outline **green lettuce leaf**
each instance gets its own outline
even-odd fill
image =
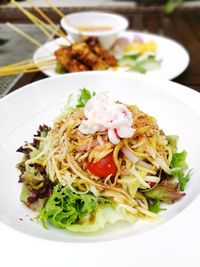
[[[110,207],[100,207],[97,212],[93,223],[91,224],[88,219],[82,224],[76,224],[68,226],[67,229],[74,232],[95,232],[99,230],[104,228],[107,223],[113,224],[117,222],[118,221],[125,221],[131,223],[132,223],[136,220],[136,216],[133,215],[129,213],[129,215],[123,208],[117,207],[116,208]]]
[[[54,187],[53,193],[48,200],[43,208],[37,216],[36,219],[42,222],[43,226],[47,229],[47,221],[53,225],[58,228],[63,229],[67,229],[71,231],[78,232],[94,232],[103,228],[108,223],[112,224],[118,221],[134,222],[136,220],[136,216],[127,211],[123,206],[117,206],[113,204],[110,200],[104,197],[97,197],[90,193],[84,194],[77,194],[72,191],[69,188],[63,187],[59,184]]]
[[[95,218],[95,214],[100,207],[111,206],[113,205],[111,201],[103,197],[97,197],[91,194],[76,194],[68,188],[63,187],[59,184],[54,187],[53,192],[43,209],[40,212],[36,218],[42,222],[45,228],[47,220],[49,222],[58,228],[65,229],[71,225],[78,224],[82,224],[86,221],[92,224]]]
[[[173,172],[172,170],[172,174],[178,178],[180,189],[180,191],[184,191],[187,184],[190,179],[191,170],[188,171],[186,175],[184,172],[184,171],[187,167],[186,159],[187,155],[187,153],[185,150],[179,153],[177,152],[173,153],[172,160],[170,166],[172,169],[175,168],[176,168]]]
[[[187,152],[185,150],[179,153],[178,152],[174,153],[173,152],[172,160],[170,166],[172,168],[176,168],[178,167],[183,168],[187,167],[186,159],[187,155]]]
[[[92,97],[93,96],[95,95],[95,92],[91,93],[90,91],[85,88],[81,89],[80,90],[80,95],[78,97],[76,107],[78,108],[85,107],[85,106],[87,103]]]
[[[180,170],[172,173],[177,176],[179,182],[180,190],[180,191],[184,191],[186,186],[190,179],[190,174],[191,176],[192,169],[190,169],[185,175],[183,170]]]
[[[171,149],[173,153],[177,151],[177,146],[178,136],[176,135],[169,135],[165,138],[167,138],[168,144]]]
[[[158,212],[163,211],[166,209],[161,208],[160,205],[161,204],[159,199],[154,200],[152,199],[148,199],[149,208],[149,212],[150,211],[154,213],[160,213]]]

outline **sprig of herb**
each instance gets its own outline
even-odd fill
[[[95,92],[91,93],[90,91],[85,88],[81,89],[80,90],[80,95],[78,97],[76,107],[78,108],[85,107],[85,106],[87,103],[92,97],[93,96],[95,95]]]

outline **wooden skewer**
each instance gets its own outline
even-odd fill
[[[12,0],[11,3],[17,7],[27,18],[31,20],[31,22],[32,22],[41,30],[43,34],[47,36],[48,38],[52,38],[52,36],[50,32],[48,32],[48,30],[44,22],[38,18],[22,7],[14,0]]]
[[[41,43],[30,36],[26,33],[21,30],[14,25],[8,22],[7,21],[6,25],[11,28],[18,33],[24,37],[28,40],[35,45],[39,47],[43,46],[42,45]]]
[[[50,0],[45,0],[45,1],[58,15],[62,18],[66,15],[59,10],[61,9],[59,9],[54,5],[53,4]],[[78,30],[76,26],[70,21],[66,18],[64,19],[69,22],[67,23],[69,24],[73,27],[78,31],[81,33],[80,30]]]
[[[45,1],[58,15],[62,18],[66,15],[63,13],[54,5],[52,3],[50,0],[45,0]],[[78,33],[82,34],[82,30],[81,32],[80,29],[79,30],[75,24],[74,26],[74,22],[73,24],[69,19],[65,18],[65,19],[71,27],[73,27]]]
[[[34,15],[30,13],[30,12],[26,10],[17,3],[16,2],[15,0],[12,0],[12,3],[19,9],[40,29],[48,38],[48,39],[52,39],[55,34],[59,36],[60,37],[64,38],[71,44],[72,42],[68,39],[64,33],[58,30],[56,24],[55,26],[54,22],[49,19],[40,9],[36,7],[34,8],[37,8],[37,12],[38,12],[44,16],[45,16],[46,20],[51,21],[51,25],[48,25],[44,23],[44,22]],[[53,28],[52,26],[53,24]]]
[[[16,63],[12,65],[8,65],[0,67],[0,70],[3,71],[9,69],[14,69],[12,70],[24,67],[25,68],[29,68],[36,65],[39,66],[44,66],[49,64],[49,65],[56,62],[56,60],[54,59],[50,60],[42,61],[36,61],[36,63],[30,60],[29,63]]]
[[[16,63],[9,64],[5,66],[1,66],[0,69],[4,67],[10,67],[23,65],[28,64],[33,62],[33,59],[26,59],[28,60],[24,60]],[[56,58],[49,59],[49,57],[41,57],[43,58],[39,58],[37,61],[37,63],[44,62],[52,61],[56,61]]]
[[[71,43],[71,41],[67,39],[66,35],[62,30],[58,29],[57,25],[39,8],[33,5],[32,0],[28,0],[28,1],[37,12],[48,24],[47,24],[36,16],[31,13],[27,10],[22,7],[14,0],[10,1],[29,19],[41,30],[43,34],[44,34],[50,39],[52,39],[53,35],[53,34],[57,34],[58,36],[63,37],[65,38]],[[51,64],[55,64],[56,61],[55,57],[54,59],[47,60],[47,57],[45,57],[40,59],[35,62],[32,61],[34,60],[26,60],[16,63],[1,67],[0,68],[0,76],[11,75],[13,75],[21,73],[27,73],[36,72],[40,70],[41,67],[43,70],[51,68]],[[32,43],[38,47],[42,47],[42,44],[29,35],[10,23],[7,23],[8,26],[24,37]],[[55,6],[48,0],[45,0],[52,9],[58,14],[62,17],[64,17],[64,14]],[[45,48],[51,55],[53,54],[50,52]]]
[[[36,69],[26,70],[21,70],[9,72],[2,72],[1,71],[0,76],[10,76],[20,74],[31,73],[38,72],[41,70],[38,68],[34,68]],[[45,68],[44,70],[46,70]]]
[[[32,0],[27,0],[28,3],[36,10],[38,14],[42,16],[54,29],[57,35],[59,32],[59,35],[65,38],[66,38],[66,34],[60,29],[59,30],[59,26],[56,25],[42,10],[38,7],[33,4]]]
[[[38,70],[40,69],[37,69],[29,71],[25,71],[21,72],[23,71],[9,72],[2,72],[0,73],[0,77],[3,76],[11,76],[19,74],[32,73],[40,71]]]
[[[64,17],[65,16],[64,13],[62,13],[55,5],[54,6],[50,0],[45,0],[46,3],[57,13],[60,17]]]
[[[27,10],[22,7],[14,0],[12,0],[12,3],[26,16],[43,32],[43,34],[47,36],[49,40],[50,39],[53,39],[53,37],[55,34],[66,39],[67,41],[71,43],[66,37],[66,34],[64,33],[60,30],[58,28],[54,23],[54,22],[49,19],[38,7],[32,5],[35,10],[42,16],[46,18],[44,19],[50,23],[50,24],[47,25],[46,23],[34,15]]]
[[[25,11],[24,14],[39,28],[48,39],[52,39],[53,35],[52,36],[52,31],[47,24],[46,26],[45,23],[29,12],[27,11]]]
[[[52,4],[50,0],[45,0],[45,1],[58,15],[62,18],[66,15],[60,11],[56,6]],[[77,31],[77,33],[81,34],[79,35],[85,36],[84,32],[78,28],[75,24],[66,17],[65,16],[65,21],[67,21],[67,23]]]
[[[51,64],[55,64],[56,60],[55,59],[51,59],[53,60],[39,61],[35,63],[33,61],[28,64],[24,64],[16,63],[15,64],[2,67],[0,67],[0,76],[11,75],[13,75],[21,73],[25,73],[39,71],[40,69],[38,68],[42,68],[43,70],[51,68]]]
[[[8,22],[5,24],[8,26],[18,33],[24,37],[39,48],[43,46],[40,42],[36,40],[26,33],[24,32],[14,25]],[[54,54],[45,47],[42,48],[45,49],[48,54],[52,55]]]
[[[33,69],[33,72],[36,68],[37,70],[41,69],[43,70],[46,69],[51,69],[49,65],[48,66],[46,65],[42,66],[32,65],[34,66],[25,67],[27,66],[23,67],[14,69],[9,69],[1,70],[0,74],[2,75],[0,76],[8,75],[12,75],[16,73],[24,73],[24,71],[29,71],[30,73]]]
[[[29,60],[25,60],[15,63],[9,64],[5,66],[1,66],[0,69],[4,68],[5,67],[19,66],[22,65],[31,63],[32,61],[30,58]]]

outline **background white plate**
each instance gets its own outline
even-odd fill
[[[159,69],[147,72],[147,75],[150,75],[152,77],[156,77],[170,80],[176,77],[182,73],[187,67],[189,63],[189,54],[183,46],[176,42],[170,39],[156,35],[147,33],[131,31],[126,31],[119,35],[119,37],[124,37],[132,40],[135,35],[139,35],[143,38],[145,42],[147,41],[154,40],[157,44],[158,47],[157,52],[158,59],[162,59],[161,67]],[[39,59],[48,57],[50,59],[56,58],[53,56],[51,56],[49,52],[53,52],[57,50],[61,45],[70,45],[64,38],[59,38],[45,44],[35,52],[33,58],[36,63]],[[56,65],[52,65],[52,67],[47,70],[41,69],[42,72],[51,77],[54,76],[62,75],[64,74],[59,74],[54,71]]]
[[[43,80],[26,86],[2,99],[0,102],[0,120],[1,124],[0,139],[0,166],[1,170],[0,183],[0,220],[15,229],[21,232],[46,239],[70,242],[78,242],[105,241],[117,239],[142,233],[166,222],[184,210],[199,193],[200,189],[200,160],[199,156],[200,146],[200,111],[199,107],[200,101],[200,95],[196,92],[183,86],[168,81],[156,80],[139,75],[111,72],[87,72],[83,73],[70,74]],[[17,183],[19,174],[15,167],[22,157],[20,153],[15,153],[16,149],[26,141],[31,141],[34,134],[40,124],[52,125],[54,118],[56,118],[63,106],[69,94],[83,87],[85,87],[93,91],[99,92],[107,90],[112,98],[130,104],[135,104],[142,110],[157,118],[159,126],[164,130],[166,134],[176,134],[180,136],[179,148],[188,150],[188,162],[190,167],[193,168],[193,174],[191,180],[186,189],[186,196],[180,201],[168,207],[167,211],[162,213],[162,221],[158,223],[150,223],[140,220],[134,225],[122,224],[110,225],[100,232],[95,234],[87,235],[74,234],[69,232],[56,229],[51,227],[49,231],[43,229],[41,225],[35,221],[30,220],[35,215],[20,202],[19,198],[21,185]]]

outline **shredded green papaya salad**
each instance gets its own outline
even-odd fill
[[[172,204],[180,199],[185,195],[184,191],[190,178],[190,172],[186,163],[187,151],[178,151],[177,144],[178,136],[174,135],[166,136],[158,126],[155,118],[139,110],[137,106],[112,101],[107,93],[94,94],[83,87],[77,97],[77,103],[72,106],[70,97],[60,115],[55,120],[53,127],[41,124],[31,143],[26,142],[16,151],[23,153],[23,159],[16,165],[20,171],[19,182],[22,183],[21,200],[27,207],[38,213],[35,219],[41,222],[46,229],[51,225],[61,229],[65,229],[76,232],[94,232],[118,221],[133,223],[140,219],[154,221],[159,219],[159,214],[164,210],[163,203]]]

